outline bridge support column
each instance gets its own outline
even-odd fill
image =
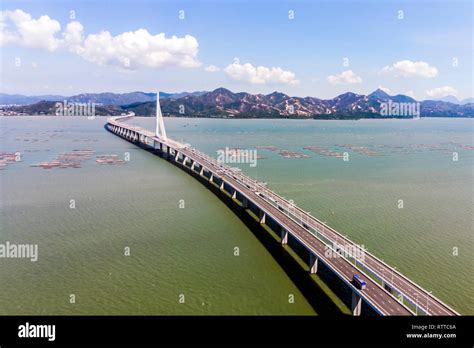
[[[177,162],[179,157],[179,153],[180,152],[176,151],[175,161]]]
[[[212,183],[214,178],[213,175],[213,173],[211,173],[211,175],[209,179],[209,183],[210,181]]]
[[[232,194],[232,199],[236,199],[237,195],[237,191],[235,189]]]
[[[266,220],[266,215],[261,209],[259,215],[260,224],[265,224]]]
[[[191,166],[191,170],[194,171],[195,167],[195,162],[193,161]]]
[[[188,159],[185,155],[183,161],[183,166],[185,166],[187,162]]]
[[[282,226],[281,231],[281,244],[285,245],[286,244],[288,243],[288,231],[284,228]]]
[[[200,171],[200,175],[203,176],[204,174],[204,167],[201,167]]]
[[[352,295],[352,303],[351,308],[353,316],[360,316],[361,312],[362,301],[360,296],[355,292],[353,290]]]
[[[313,274],[317,273],[318,267],[318,257],[311,252],[310,253],[310,273]]]
[[[223,179],[220,186],[220,190],[223,191],[224,191],[224,183]]]

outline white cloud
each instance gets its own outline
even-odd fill
[[[55,34],[60,31],[61,27],[59,22],[50,18],[49,16],[42,16],[37,19],[33,19],[30,14],[18,9],[14,11],[0,11],[0,46],[11,44],[17,45],[30,48],[41,48],[53,51],[57,49],[61,41],[55,38]]]
[[[67,48],[71,51],[78,54],[82,52],[81,46],[84,39],[83,34],[84,29],[81,23],[77,22],[78,21],[74,21],[67,24],[66,29],[63,33],[64,43]]]
[[[391,74],[395,76],[410,77],[418,77],[431,78],[437,76],[438,72],[437,68],[429,65],[428,63],[421,61],[415,62],[408,60],[404,60],[397,62],[390,66],[386,66],[381,69],[380,73],[385,74]]]
[[[390,95],[392,95],[392,91],[388,88],[387,87],[379,86],[378,89],[379,89],[386,93]]]
[[[205,71],[210,72],[216,72],[220,71],[220,68],[216,66],[211,64],[212,65],[207,66],[205,69]]]
[[[429,90],[426,91],[426,95],[431,98],[438,98],[450,95],[455,96],[457,96],[458,92],[456,89],[450,86],[443,86],[445,87],[440,87]]]
[[[95,34],[84,35],[84,28],[81,23],[74,21],[69,23],[60,36],[61,24],[47,16],[42,16],[38,19],[32,19],[31,15],[21,10],[14,11],[0,11],[0,46],[11,44],[33,48],[41,48],[53,51],[60,48],[67,49],[79,55],[86,60],[101,65],[113,65],[128,69],[134,69],[140,66],[155,68],[172,65],[187,68],[200,66],[197,56],[198,50],[198,41],[193,36],[187,35],[183,37],[172,36],[167,38],[164,33],[152,35],[145,29],[139,29],[135,31],[122,33],[115,36],[106,31]]]
[[[193,36],[187,35],[183,38],[179,38],[175,36],[168,38],[162,33],[156,35],[152,35],[145,29],[140,29],[133,32],[126,32],[113,37],[108,31],[103,31],[97,34],[91,34],[86,37],[78,52],[85,60],[101,65],[116,65],[125,68],[133,69],[139,66],[143,66],[155,68],[171,65],[188,68],[196,67],[200,65],[197,59],[198,45],[197,41]]]
[[[416,99],[415,94],[413,90],[407,90],[407,92],[406,90],[404,94],[403,92],[403,94],[412,98]]]
[[[362,78],[354,73],[352,70],[348,70],[336,75],[331,75],[327,76],[327,81],[333,85],[338,84],[355,84],[360,83],[362,82]]]
[[[248,63],[242,65],[237,63],[234,63],[227,66],[224,70],[227,75],[234,80],[247,82],[253,84],[286,84],[295,85],[299,83],[293,72],[284,70],[279,67],[272,67],[270,68],[262,66],[255,67]]]

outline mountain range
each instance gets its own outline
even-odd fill
[[[362,95],[348,92],[331,99],[322,99],[311,97],[291,97],[278,91],[267,95],[243,93],[234,93],[224,88],[219,88],[214,91],[199,95],[189,95],[179,98],[166,98],[160,102],[163,114],[173,116],[203,117],[274,118],[305,118],[348,119],[392,117],[410,118],[414,116],[408,115],[388,115],[384,116],[382,111],[384,104],[409,104],[417,105],[417,101],[409,96],[401,95],[391,96],[379,89],[368,95]],[[462,105],[441,101],[426,100],[419,103],[419,112],[422,117],[474,117],[473,103]],[[155,110],[154,101],[121,106],[124,110],[131,111],[138,115],[154,115]]]
[[[71,96],[53,95],[29,96],[14,94],[10,94],[0,93],[0,105],[28,105],[40,102],[41,101],[62,101],[66,100],[69,102],[88,102],[106,105],[120,105],[129,104],[137,102],[144,102],[156,100],[156,93],[135,92],[127,93],[110,93],[88,93]],[[179,98],[188,95],[200,95],[206,93],[205,91],[201,92],[191,92],[172,93],[160,92],[160,98]]]
[[[160,102],[163,114],[167,116],[243,118],[306,118],[339,119],[378,118],[391,117],[412,119],[413,115],[395,114],[387,114],[382,111],[389,105],[418,105],[420,117],[474,117],[474,106],[472,102],[463,105],[447,101],[433,100],[418,101],[406,95],[399,95],[391,96],[379,89],[368,95],[364,95],[348,92],[331,99],[321,99],[313,97],[292,97],[279,92],[275,92],[266,95],[262,94],[234,93],[224,88],[219,88],[213,91],[207,92],[160,93]],[[132,112],[140,116],[155,116],[156,93],[133,92],[121,94],[108,93],[90,94],[82,94],[70,97],[53,96],[28,97],[15,95],[16,101],[28,101],[20,98],[40,98],[40,102],[35,103],[36,99],[30,105],[3,107],[2,110],[8,110],[24,114],[53,114],[55,101],[84,102],[98,103],[100,107],[96,107],[96,114],[113,115]],[[4,102],[4,95],[0,94],[0,104],[9,104]]]
[[[444,101],[456,104],[458,104],[462,105],[470,103],[474,103],[474,98],[468,98],[461,100],[452,95],[448,95],[434,100]]]

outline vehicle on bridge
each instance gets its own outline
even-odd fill
[[[352,280],[355,286],[361,290],[364,290],[366,287],[366,283],[358,274],[354,274]]]

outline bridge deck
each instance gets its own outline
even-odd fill
[[[355,267],[346,257],[324,257],[328,246],[318,235],[349,250],[359,246],[319,220],[287,200],[273,192],[261,184],[228,166],[218,162],[213,158],[187,145],[171,139],[165,140],[155,137],[154,133],[140,127],[134,126],[121,122],[131,117],[109,119],[108,123],[137,133],[152,139],[182,154],[214,174],[253,203],[284,228],[329,267],[370,305],[384,315],[410,315],[414,313],[410,310],[389,292],[368,276],[363,277],[367,283],[367,288],[361,292],[351,284],[353,274],[364,274],[360,267],[380,276],[386,285],[403,294],[403,297],[430,315],[459,315],[454,310],[412,281],[370,253],[365,251],[363,260],[356,259],[359,267]],[[284,212],[278,208],[283,208]]]

